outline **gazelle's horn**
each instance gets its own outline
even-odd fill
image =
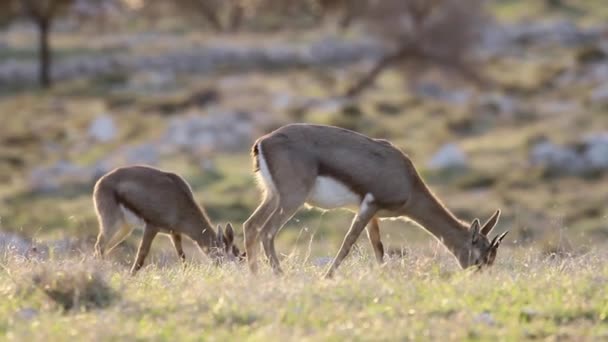
[[[493,247],[498,247],[501,243],[504,238],[508,233],[510,231],[506,231],[499,235],[498,235],[492,240],[491,245]]]

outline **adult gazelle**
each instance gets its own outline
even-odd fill
[[[307,124],[291,124],[282,127],[258,139],[252,149],[255,171],[264,193],[262,202],[244,225],[245,247],[250,270],[255,273],[257,269],[256,257],[260,238],[265,252],[275,273],[282,273],[274,245],[274,239],[278,231],[296,212],[304,203],[325,209],[348,208],[355,210],[356,214],[339,250],[325,275],[329,278],[347,255],[362,231],[366,228],[378,262],[382,262],[384,253],[379,231],[378,218],[389,217],[407,217],[425,229],[442,242],[456,258],[463,269],[472,266],[482,267],[492,265],[495,259],[498,248],[506,232],[489,241],[488,235],[494,227],[500,215],[500,209],[482,226],[477,218],[470,223],[459,220],[451,213],[430,190],[418,173],[409,157],[396,147],[386,140],[373,139],[358,133],[337,127]]]

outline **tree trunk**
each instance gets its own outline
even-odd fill
[[[236,4],[231,8],[230,15],[230,26],[229,28],[232,33],[236,32],[240,29],[244,15],[244,9],[240,4]]]
[[[416,53],[410,44],[405,44],[395,52],[387,55],[380,59],[372,69],[363,77],[346,91],[345,96],[348,97],[355,97],[372,85],[381,72],[394,63],[402,60],[410,56],[412,56]]]
[[[51,68],[52,58],[50,48],[50,32],[51,20],[48,18],[39,18],[37,22],[39,33],[39,80],[41,87],[46,88],[50,88],[52,83],[51,76]]]

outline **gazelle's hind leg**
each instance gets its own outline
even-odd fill
[[[95,246],[95,255],[102,258],[107,254],[121,242],[125,240],[130,234],[133,231],[134,227],[128,224],[125,220],[121,212],[113,212],[108,214],[98,213],[99,227],[99,232]]]
[[[105,254],[109,253],[117,246],[122,242],[131,234],[135,227],[127,223],[121,223],[119,229],[110,237],[106,245]]]
[[[259,247],[258,241],[259,233],[277,207],[277,199],[275,195],[271,193],[266,193],[262,202],[254,212],[243,225],[246,255],[249,267],[251,272],[254,273],[257,271],[257,254]]]
[[[293,216],[297,211],[305,202],[308,193],[298,192],[294,192],[288,197],[279,201],[279,205],[269,218],[260,232],[265,253],[275,274],[282,274],[279,260],[277,256],[274,244],[274,240],[278,232]]]
[[[381,239],[379,227],[379,219],[375,216],[366,227],[368,238],[373,249],[376,259],[379,264],[383,264],[384,248]]]

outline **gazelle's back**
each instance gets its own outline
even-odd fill
[[[418,176],[409,158],[388,141],[370,138],[358,133],[337,127],[318,125],[290,124],[271,133],[260,140],[263,145],[263,152],[267,159],[278,150],[286,151],[290,158],[301,158],[308,159],[316,169],[317,175],[331,177],[343,183],[361,196],[371,192],[379,200],[389,205],[393,204],[398,205],[407,199],[403,195],[409,193],[413,182]],[[273,162],[269,161],[269,167],[273,169]]]
[[[104,187],[114,189],[114,195],[120,204],[146,222],[156,226],[169,228],[192,221],[200,223],[203,218],[204,214],[199,206],[195,202],[189,187],[182,178],[175,174],[144,166],[121,168],[117,169],[100,179],[95,190]]]

